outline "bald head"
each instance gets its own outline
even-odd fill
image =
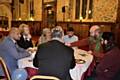
[[[98,25],[94,25],[90,28],[90,32],[95,32],[96,30],[100,30],[100,27]]]
[[[93,25],[90,29],[90,36],[94,36],[95,37],[99,36],[101,31],[99,26],[97,25]]]
[[[9,33],[9,35],[12,39],[17,40],[21,39],[19,38],[21,37],[19,28],[13,27],[12,27]]]

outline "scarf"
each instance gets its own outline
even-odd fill
[[[91,36],[89,38],[90,45],[96,44],[95,45],[95,46],[93,50],[95,52],[100,52],[101,50],[101,43],[102,37],[102,33],[98,36],[100,37],[95,38]]]

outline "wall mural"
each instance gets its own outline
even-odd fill
[[[93,5],[94,3],[93,8],[93,20],[96,22],[115,22],[116,21],[117,11],[118,4],[118,0],[94,0]]]

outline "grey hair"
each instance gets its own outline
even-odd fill
[[[62,31],[54,29],[52,32],[51,37],[54,38],[62,38],[63,34],[62,36]]]
[[[47,32],[51,32],[50,29],[51,28],[45,28],[42,30],[42,34],[45,35],[46,35]]]

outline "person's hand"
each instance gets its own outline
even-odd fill
[[[33,47],[33,50],[36,51],[37,51],[37,47]]]
[[[28,39],[31,39],[32,37],[29,33],[27,36]]]
[[[93,53],[90,49],[90,51],[88,51],[88,54],[92,54]]]
[[[27,48],[29,49],[25,50],[31,54],[34,53],[34,49],[32,48]]]
[[[69,43],[65,43],[66,46],[71,46],[71,44]]]

